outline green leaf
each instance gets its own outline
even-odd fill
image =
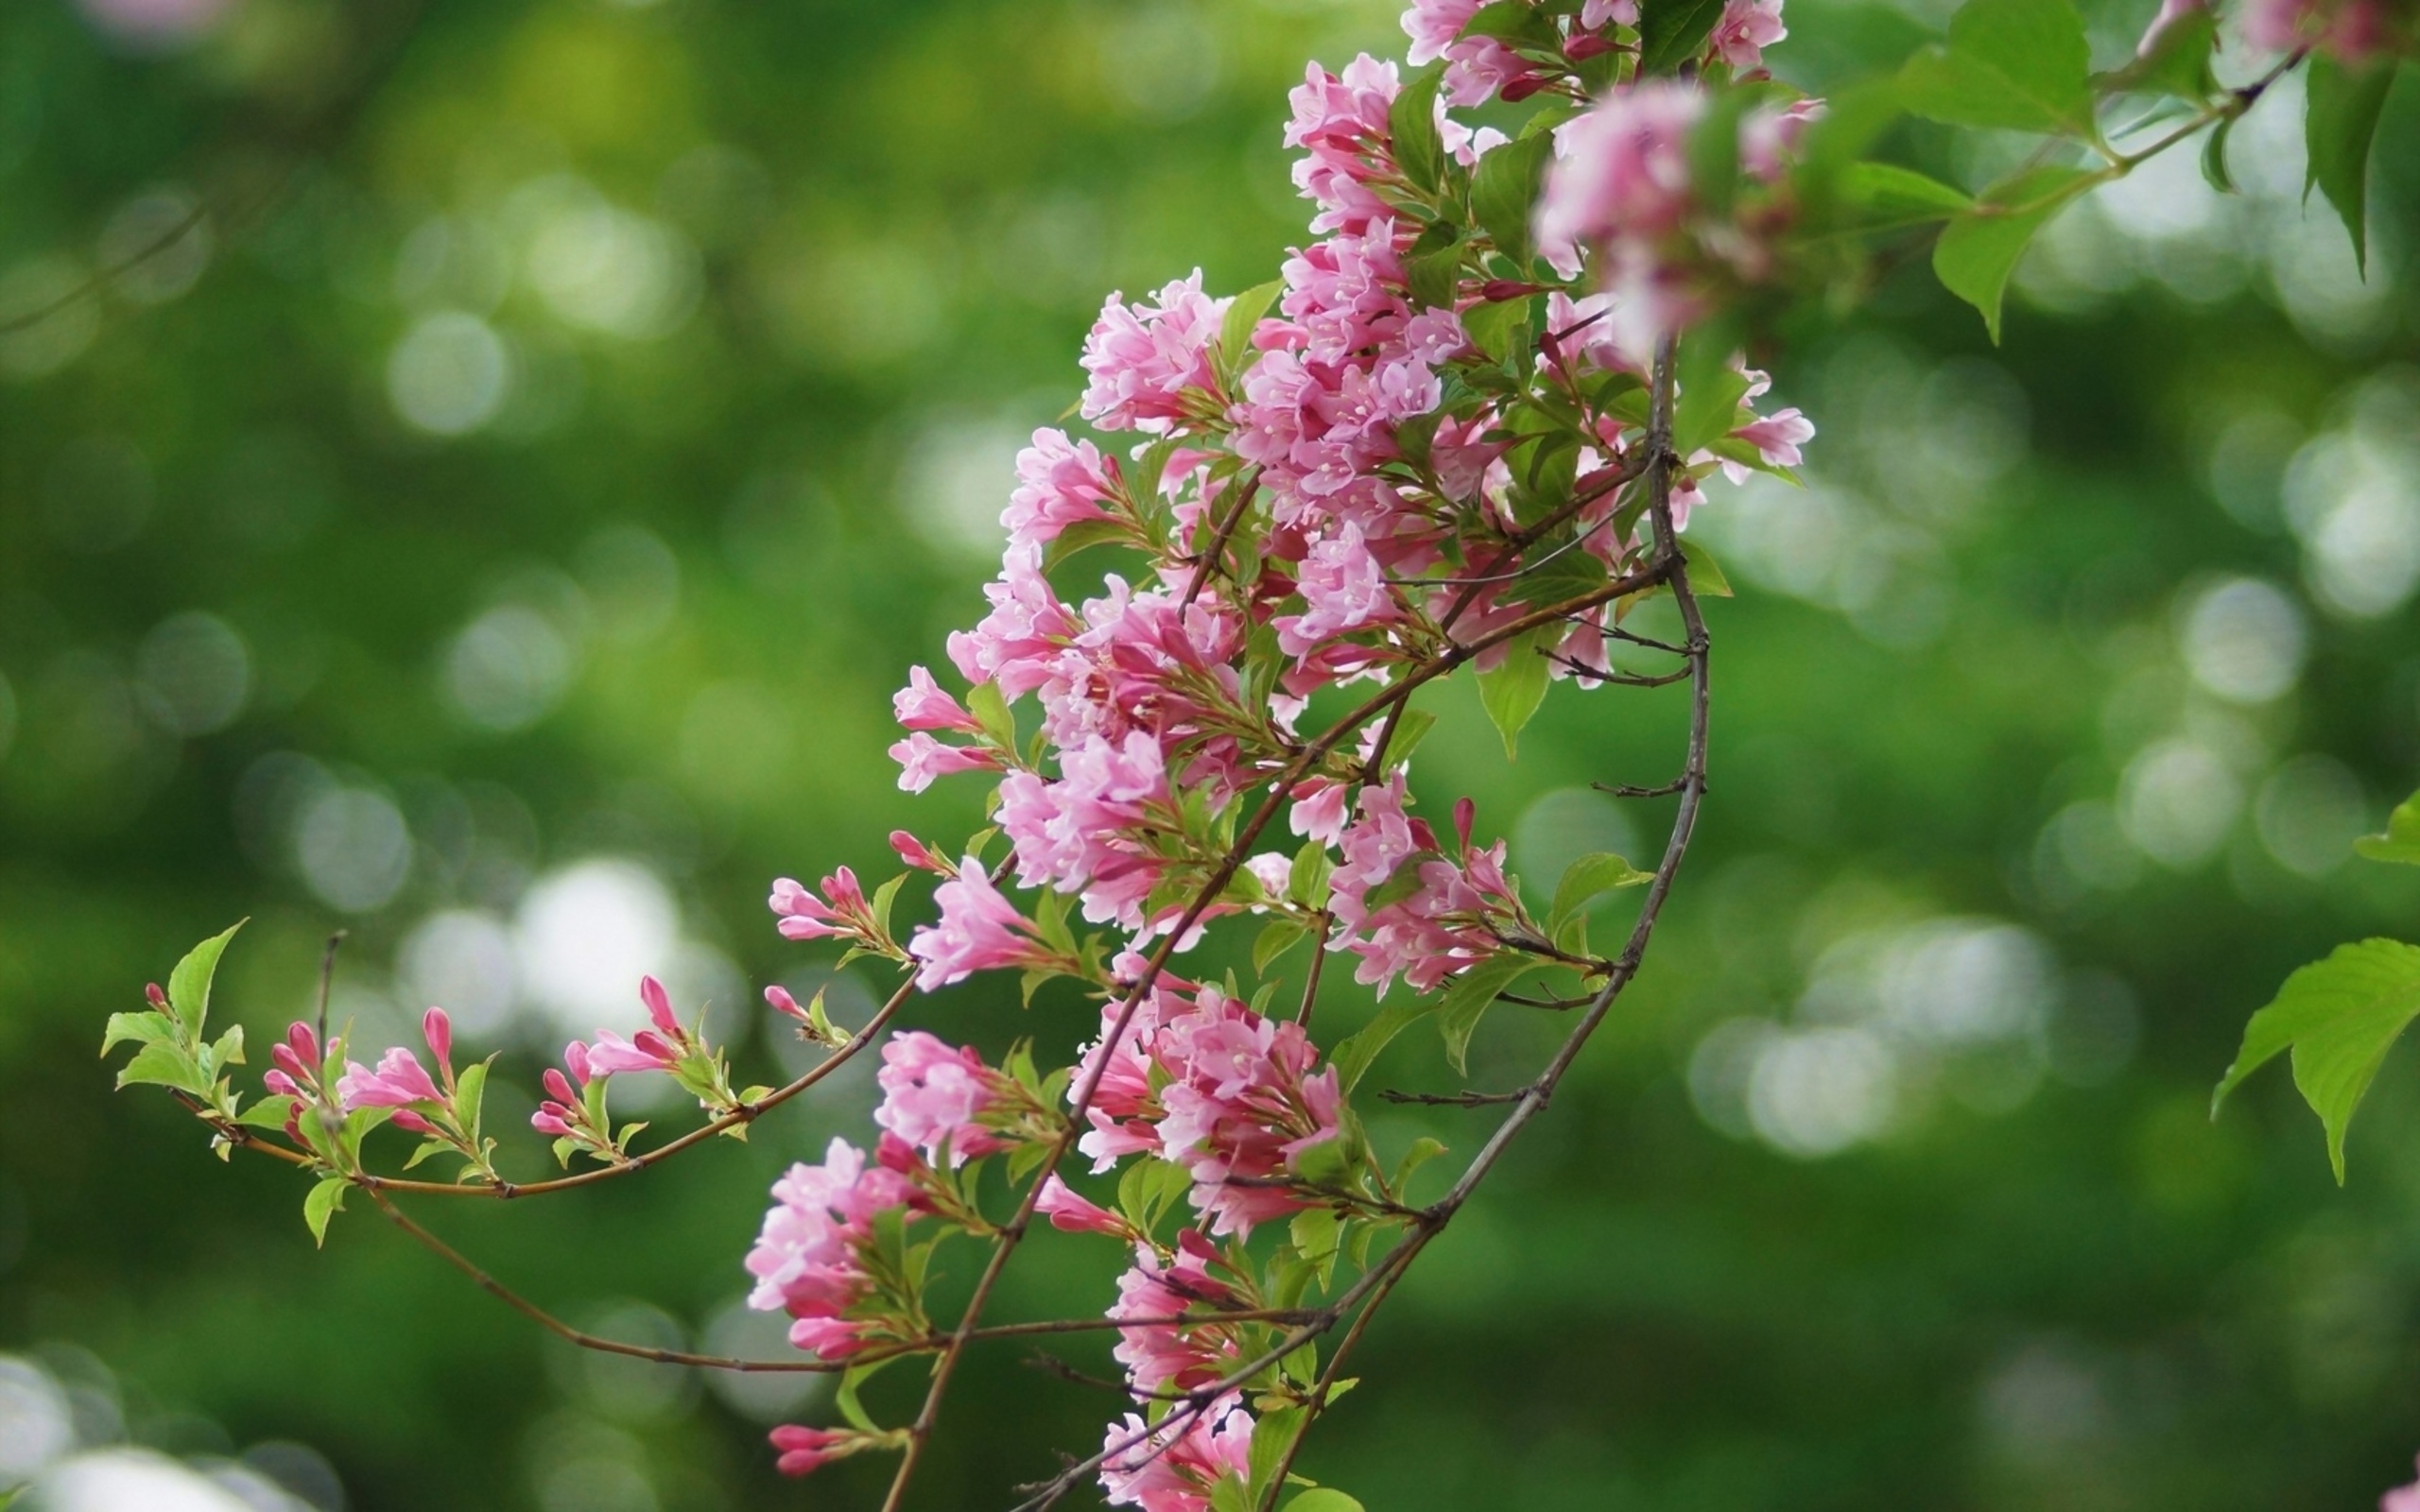
[[[112,1013],[108,1020],[101,1054],[105,1056],[117,1044],[130,1040],[146,1044],[175,1039],[178,1025],[164,1014],[148,1011]]]
[[[1444,160],[1435,110],[1443,75],[1442,64],[1433,64],[1403,86],[1390,109],[1390,129],[1399,168],[1415,187],[1423,191],[1434,191],[1442,179]]]
[[[1282,280],[1273,280],[1246,290],[1233,300],[1223,317],[1219,340],[1219,349],[1224,365],[1231,375],[1241,370],[1252,349],[1249,341],[1259,321],[1273,304],[1282,290]]]
[[[1933,268],[1945,286],[1979,311],[1995,344],[1999,340],[2001,306],[2008,279],[2034,235],[2054,213],[2100,180],[2100,175],[2072,167],[2046,166],[2027,170],[1994,187],[1974,210],[1956,215],[1943,232],[1933,253]]]
[[[1733,597],[1733,590],[1710,552],[1703,543],[1683,537],[1678,542],[1686,569],[1689,585],[1694,592],[1702,596]]]
[[[2341,946],[2325,959],[2300,968],[2288,978],[2274,1000],[2250,1019],[2238,1057],[2214,1092],[2212,1112],[2251,1073],[2290,1047],[2294,1082],[2325,1128],[2331,1164],[2340,1185],[2344,1180],[2343,1138],[2352,1116],[2390,1047],[2420,1010],[2420,947],[2382,937]]]
[[[884,1360],[851,1366],[844,1371],[835,1396],[835,1404],[847,1423],[861,1432],[879,1433],[879,1429],[861,1403],[859,1393],[862,1384],[879,1371],[890,1361]]]
[[[2229,136],[2241,116],[2238,115],[2221,120],[2206,138],[2201,161],[2204,180],[2215,189],[2223,194],[2237,193],[2237,187],[2227,163],[2226,151]]]
[[[1503,739],[1509,759],[1517,755],[1517,737],[1543,703],[1549,679],[1549,662],[1541,648],[1561,630],[1561,626],[1542,626],[1522,633],[1509,644],[1504,662],[1491,671],[1478,674],[1477,680],[1481,703]]]
[[[1364,1505],[1353,1497],[1333,1487],[1319,1486],[1305,1490],[1287,1503],[1283,1512],[1365,1512]]]
[[[1466,1072],[1466,1047],[1478,1022],[1500,992],[1534,965],[1531,959],[1516,952],[1507,951],[1473,965],[1449,985],[1440,1004],[1440,1026],[1449,1060],[1458,1074]]]
[[[1406,265],[1407,283],[1415,300],[1423,306],[1450,309],[1456,304],[1463,249],[1458,242],[1450,242],[1443,247],[1409,258]]]
[[[2171,20],[2158,31],[2151,52],[2117,73],[2108,82],[2118,88],[2161,93],[2197,104],[2211,99],[2218,88],[2211,67],[2211,58],[2218,43],[2218,20],[2209,10],[2195,10]]]
[[[1410,1177],[1429,1160],[1446,1149],[1443,1143],[1431,1137],[1423,1136],[1414,1140],[1395,1168],[1392,1188],[1399,1201]]]
[[[1304,925],[1290,919],[1281,918],[1269,922],[1256,938],[1253,952],[1253,962],[1255,972],[1265,974],[1270,965],[1307,936],[1309,932]]]
[[[1851,165],[1842,176],[1841,192],[1848,200],[1865,212],[1874,223],[1888,226],[1909,225],[1950,216],[1973,207],[1973,198],[1962,190],[1904,167],[1881,163],[1862,162]]]
[[[303,1204],[303,1216],[317,1246],[323,1246],[325,1233],[332,1215],[342,1209],[348,1182],[342,1177],[330,1176],[322,1178],[312,1188]]]
[[[2319,187],[2342,217],[2353,244],[2359,267],[2366,278],[2366,181],[2372,145],[2395,69],[2391,60],[2354,69],[2320,52],[2309,60],[2305,130],[2308,160],[2307,196],[2310,186]]]
[[[1928,48],[1910,58],[1898,77],[1902,98],[1912,112],[1945,124],[2059,133],[2089,127],[2092,108],[2088,45],[2082,18],[2070,0],[1971,0],[1951,18],[1947,48]]]
[[[1406,1027],[1438,1009],[1442,1000],[1434,996],[1401,1000],[1383,1008],[1358,1031],[1337,1043],[1329,1061],[1338,1071],[1340,1092],[1350,1093],[1379,1053]]]
[[[175,1042],[164,1040],[144,1044],[116,1077],[115,1086],[120,1089],[134,1085],[162,1085],[200,1096],[206,1095],[209,1086],[194,1057]]]
[[[1016,729],[1014,717],[996,683],[985,680],[971,686],[967,696],[966,707],[981,728],[983,734],[997,746],[1013,751],[1016,744]]]
[[[1390,772],[1406,764],[1424,738],[1436,724],[1436,715],[1425,710],[1406,709],[1397,720],[1381,764],[1383,772]]]
[[[244,1031],[241,1024],[233,1024],[229,1027],[212,1046],[211,1064],[214,1070],[223,1070],[228,1066],[245,1064]]]
[[[1595,852],[1579,857],[1566,868],[1556,886],[1549,913],[1549,934],[1558,931],[1564,922],[1585,908],[1594,900],[1609,892],[1651,882],[1654,874],[1637,869],[1622,856],[1612,852]]]
[[[1720,322],[1695,329],[1683,340],[1676,363],[1677,393],[1673,425],[1674,451],[1684,458],[1722,439],[1737,426],[1739,408],[1751,382],[1732,355],[1738,350],[1734,330]]]
[[[1306,1425],[1307,1411],[1300,1407],[1275,1409],[1262,1416],[1255,1426],[1248,1457],[1249,1506],[1258,1507],[1278,1473],[1278,1467],[1285,1462],[1294,1442]]]
[[[166,989],[172,1008],[189,1040],[198,1040],[205,1021],[213,976],[225,947],[246,920],[240,920],[226,931],[195,946],[174,968]]]
[[[1501,363],[1511,354],[1516,343],[1526,342],[1530,302],[1526,300],[1511,300],[1475,305],[1462,316],[1463,326],[1473,342],[1494,362]]]
[[[1473,179],[1470,199],[1473,215],[1487,232],[1496,248],[1519,267],[1528,268],[1531,254],[1530,223],[1547,163],[1551,161],[1553,139],[1549,133],[1517,139],[1499,146],[1480,159]]]
[[[238,1124],[250,1127],[282,1129],[297,1105],[298,1100],[288,1095],[268,1096],[244,1109],[237,1120]]]
[[[1045,568],[1053,569],[1080,551],[1098,544],[1132,544],[1133,531],[1125,522],[1114,519],[1097,518],[1077,521],[1065,526],[1049,543],[1045,552]]]
[[[2367,859],[2420,866],[2420,793],[2416,793],[2391,812],[2385,834],[2360,837],[2354,841],[2354,851]]]
[[[1724,0],[1644,0],[1641,6],[1639,75],[1670,74],[1697,55],[1721,13]]]

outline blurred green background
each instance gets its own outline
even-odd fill
[[[796,1053],[752,1020],[756,986],[830,972],[770,929],[767,882],[847,862],[886,875],[893,825],[954,843],[977,822],[963,783],[910,802],[893,787],[887,694],[977,611],[1014,448],[1076,394],[1075,351],[1102,295],[1203,269],[1220,291],[1260,283],[1304,230],[1278,132],[1304,61],[1402,45],[1383,0],[21,0],[0,11],[0,1460],[55,1512],[636,1511],[873,1505],[882,1466],[779,1482],[763,1427],[829,1418],[812,1382],[742,1384],[567,1354],[360,1210],[314,1253],[284,1167],[216,1160],[164,1097],[111,1094],[99,1028],[194,940],[249,914],[217,999],[262,1038],[305,1005],[321,938],[348,928],[337,1009],[378,1043],[441,1001],[475,1046],[508,1050],[493,1122],[519,1125],[543,1049],[633,1017],[641,970],[714,1004],[754,1076]],[[1402,1290],[1301,1468],[1383,1508],[2340,1508],[2368,1506],[2420,1446],[2420,1072],[2392,1061],[2332,1188],[2316,1125],[2274,1071],[2211,1124],[2206,1100],[2245,1019],[2292,966],[2356,934],[2420,930],[2420,887],[2346,852],[2420,777],[2420,111],[2407,86],[2389,108],[2367,283],[2329,215],[2302,211],[2299,91],[2287,85],[2234,136],[2242,198],[2221,200],[2175,155],[2062,220],[2023,268],[2004,350],[1914,268],[1858,313],[1808,314],[1775,374],[1822,428],[1805,490],[1720,490],[1695,524],[1739,590],[1713,607],[1717,735],[1707,818],[1643,981],[1551,1112]],[[742,1256],[778,1166],[864,1123],[873,1090],[862,1076],[652,1177],[511,1210],[423,1203],[424,1217],[538,1299],[628,1337],[774,1349],[779,1330],[738,1310]],[[1508,770],[1467,687],[1451,689],[1417,768],[1431,806],[1469,791],[1533,879],[1583,849],[1651,846],[1661,811],[1618,812],[1588,781],[1660,782],[1679,750],[1679,696],[1559,689]],[[1097,1443],[1112,1397],[1039,1373],[1001,1345],[964,1372],[917,1504],[979,1508]],[[1776,66],[1810,88],[1896,61],[1945,10],[1794,0]],[[1021,1032],[1063,1055],[1086,1011],[977,985],[913,1006],[919,1022],[996,1052]],[[1097,1311],[1115,1257],[1049,1234],[1012,1270],[1002,1316]],[[1510,1085],[1555,1030],[1502,1013],[1481,1037],[1478,1084]],[[1908,132],[1910,161],[1979,183],[2025,150]],[[1478,1123],[1377,1109],[1376,1137],[1475,1143]],[[1436,1042],[1407,1038],[1370,1085],[1443,1086]],[[2149,4],[2094,11],[2101,54],[2122,56]],[[1331,987],[1329,1028],[1369,1010]]]

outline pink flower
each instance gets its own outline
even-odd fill
[[[1274,619],[1280,648],[1288,656],[1302,658],[1320,643],[1400,618],[1402,612],[1386,579],[1386,576],[1357,525],[1347,521],[1336,534],[1313,543],[1298,573],[1298,589],[1305,603],[1305,613]]]
[[[441,1103],[441,1092],[411,1052],[398,1046],[386,1051],[374,1072],[350,1061],[336,1089],[339,1105],[347,1114],[364,1107],[401,1108],[417,1103]]]
[[[1149,1243],[1136,1243],[1134,1263],[1118,1280],[1118,1298],[1105,1315],[1115,1321],[1170,1317],[1236,1307],[1236,1288],[1211,1275],[1219,1262],[1216,1249],[1201,1233],[1187,1228],[1180,1234],[1177,1253],[1165,1263]],[[1126,1367],[1130,1387],[1138,1394],[1194,1389],[1219,1380],[1241,1361],[1240,1349],[1233,1327],[1151,1323],[1119,1329],[1114,1357]]]
[[[1041,570],[1042,546],[1029,542],[1012,542],[1004,555],[1001,577],[984,589],[993,608],[987,617],[970,631],[952,632],[945,644],[953,662],[969,683],[994,681],[1005,698],[1012,700],[1045,682],[1059,653],[1082,628],[1072,610],[1059,601]]]
[[[1808,128],[1827,111],[1824,100],[1806,97],[1779,110],[1765,106],[1750,112],[1740,125],[1740,158],[1746,171],[1760,181],[1774,182],[1783,177],[1789,159],[1797,153]]]
[[[829,937],[840,938],[882,952],[886,938],[872,905],[852,869],[842,866],[821,880],[821,898],[789,877],[776,879],[768,904],[779,918],[778,930],[786,938],[797,940]]]
[[[775,1466],[782,1474],[803,1477],[839,1455],[832,1452],[835,1446],[852,1442],[857,1435],[850,1432],[823,1430],[796,1425],[784,1425],[773,1429],[769,1435],[770,1443],[780,1452]]]
[[[2249,0],[2240,22],[2246,38],[2255,47],[2273,52],[2289,52],[2304,46],[2314,46],[2345,63],[2363,64],[2387,47],[2392,37],[2389,15],[2384,0]]]
[[[452,1042],[452,1028],[449,1017],[441,1007],[431,1006],[424,1013],[423,1025],[424,1037],[434,1059],[442,1067],[450,1064]]]
[[[1001,783],[997,819],[1015,849],[1019,884],[1028,886],[1049,885],[1082,896],[1086,919],[1144,926],[1144,902],[1166,870],[1166,858],[1150,844],[1155,833],[1175,829],[1177,816],[1158,743],[1147,732],[1134,729],[1118,744],[1094,733],[1061,753],[1062,778],[1051,782],[1030,772],[1011,772]]]
[[[1123,497],[1123,486],[1115,462],[1105,458],[1092,442],[1072,440],[1063,430],[1045,428],[1034,431],[1031,445],[1020,452],[1015,464],[1019,484],[1000,520],[1015,543],[1045,543],[1056,539],[1070,525],[1089,521],[1115,518],[1115,507]]]
[[[2379,1512],[2420,1512],[2420,1481],[2413,1484],[2395,1487],[2383,1494],[2379,1503]]]
[[[1288,823],[1292,833],[1331,846],[1340,837],[1346,823],[1347,804],[1352,793],[1348,784],[1332,779],[1315,778],[1297,784]]]
[[[1317,1052],[1299,1024],[1267,1020],[1214,987],[1204,985],[1188,1009],[1165,1019],[1151,1044],[1152,1060],[1167,1083],[1159,1092],[1161,1153],[1192,1177],[1191,1205],[1210,1220],[1213,1234],[1248,1234],[1253,1226],[1300,1211],[1310,1203],[1287,1181],[1296,1160],[1312,1147],[1341,1137],[1339,1088],[1334,1069],[1313,1074]]]
[[[898,830],[891,833],[888,839],[894,851],[908,866],[945,877],[955,875],[955,867],[943,855],[908,831]]]
[[[792,1343],[828,1359],[839,1359],[864,1347],[883,1326],[874,1280],[863,1264],[862,1248],[872,1241],[872,1221],[877,1213],[906,1207],[912,1221],[910,1180],[878,1164],[869,1165],[862,1152],[835,1138],[821,1166],[795,1164],[772,1188],[773,1202],[745,1265],[756,1281],[749,1305],[760,1311],[786,1311],[793,1317]]]
[[[894,1036],[883,1048],[884,1066],[875,1078],[886,1096],[874,1114],[874,1123],[937,1160],[945,1158],[951,1166],[1004,1147],[1004,1142],[978,1125],[977,1120],[1002,1099],[1003,1075],[987,1068],[972,1047],[953,1048],[926,1032],[915,1031]]]
[[[1584,0],[1581,15],[1581,26],[1586,30],[1597,31],[1613,23],[1635,26],[1641,18],[1636,0]]]
[[[1402,18],[1402,27],[1412,42],[1406,58],[1417,67],[1442,57],[1449,60],[1445,77],[1445,101],[1461,108],[1481,104],[1510,85],[1530,77],[1530,67],[1502,43],[1489,37],[1464,38],[1460,35],[1486,0],[1414,0]]]
[[[1090,1232],[1132,1241],[1135,1236],[1126,1220],[1076,1194],[1055,1172],[1046,1178],[1036,1198],[1034,1211],[1047,1219],[1055,1228],[1069,1232]]]
[[[1693,84],[1656,79],[1616,92],[1558,131],[1563,156],[1548,170],[1534,226],[1541,253],[1566,276],[1580,271],[1582,248],[1596,248],[1605,260],[1599,276],[1616,297],[1609,319],[1611,336],[1634,360],[1695,313],[1661,244],[1682,231],[1693,208],[1686,137],[1705,110],[1704,93]]]
[[[1153,1083],[1154,1068],[1150,1053],[1164,1009],[1178,1005],[1176,994],[1188,986],[1164,971],[1129,1017],[1121,998],[1103,1004],[1100,1038],[1081,1050],[1077,1072],[1065,1093],[1071,1108],[1088,1085],[1096,1087],[1085,1114],[1092,1128],[1079,1140],[1078,1150],[1093,1159],[1095,1173],[1106,1172],[1127,1154],[1160,1152],[1161,1145],[1156,1125],[1163,1113]],[[1111,1039],[1123,1017],[1125,1031]]]
[[[652,1031],[642,1031],[628,1040],[611,1032],[599,1031],[593,1044],[584,1048],[591,1075],[611,1075],[624,1073],[667,1071],[678,1065],[682,1057],[677,1047]]]
[[[1157,435],[1216,404],[1217,379],[1213,357],[1227,301],[1204,295],[1199,268],[1188,278],[1168,284],[1159,293],[1155,303],[1126,305],[1120,293],[1112,293],[1086,341],[1080,361],[1091,379],[1081,404],[1082,417],[1104,430],[1138,429]]]
[[[1337,943],[1363,957],[1356,980],[1385,989],[1398,974],[1416,991],[1431,991],[1449,975],[1503,948],[1500,934],[1518,919],[1519,904],[1503,871],[1503,841],[1484,850],[1466,847],[1460,863],[1446,859],[1427,824],[1406,815],[1403,774],[1398,770],[1386,784],[1363,787],[1359,816],[1341,838],[1342,858],[1333,879],[1332,907],[1339,925]],[[1367,902],[1373,891],[1394,880],[1408,868],[1416,885],[1410,893],[1372,908]]]
[[[918,927],[908,948],[911,956],[921,963],[916,985],[926,993],[963,980],[977,971],[1029,968],[1054,964],[1055,957],[1033,937],[1033,926],[994,885],[978,861],[971,855],[962,861],[958,875],[936,889],[934,900],[940,915],[937,924]]]
[[[1761,67],[1762,49],[1784,39],[1788,32],[1781,18],[1783,0],[1728,0],[1706,45],[1711,56],[1741,73]]]
[[[1140,1416],[1132,1414],[1109,1428],[1104,1447],[1113,1451],[1099,1471],[1106,1501],[1113,1506],[1138,1506],[1145,1512],[1207,1512],[1216,1488],[1222,1481],[1248,1482],[1254,1419],[1232,1393],[1200,1413],[1187,1414],[1182,1424],[1150,1429]]]
[[[656,1029],[663,1035],[677,1041],[684,1038],[684,1032],[671,1006],[666,988],[649,973],[642,976],[639,991],[642,1003]]]
[[[987,749],[946,745],[925,731],[916,730],[890,747],[889,754],[903,768],[897,783],[902,791],[916,793],[924,791],[938,778],[976,770],[997,770],[999,759]]]
[[[981,726],[953,696],[940,687],[927,668],[918,665],[909,667],[908,686],[893,695],[894,716],[902,728],[911,730],[947,730],[978,734]]]

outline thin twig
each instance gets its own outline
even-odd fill
[[[1393,1104],[1470,1108],[1506,1104],[1517,1101],[1528,1094],[1530,1089],[1525,1087],[1512,1091],[1494,1093],[1468,1091],[1447,1094],[1417,1093],[1390,1089],[1381,1090],[1378,1094],[1381,1099]]]

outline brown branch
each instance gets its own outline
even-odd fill
[[[1596,790],[1617,798],[1630,799],[1650,799],[1669,796],[1683,791],[1691,780],[1686,773],[1669,782],[1651,787],[1594,782],[1589,785]]]
[[[1392,1104],[1470,1108],[1506,1104],[1518,1101],[1529,1093],[1530,1089],[1526,1087],[1510,1092],[1491,1093],[1468,1091],[1447,1094],[1417,1093],[1390,1089],[1381,1090],[1378,1094],[1381,1099]]]
[[[1206,550],[1197,555],[1195,571],[1180,603],[1180,610],[1189,607],[1198,597],[1211,574],[1219,570],[1227,545],[1257,490],[1259,474],[1255,468],[1248,480],[1238,479],[1236,500],[1219,524]],[[1156,490],[1157,480],[1146,480]]]

